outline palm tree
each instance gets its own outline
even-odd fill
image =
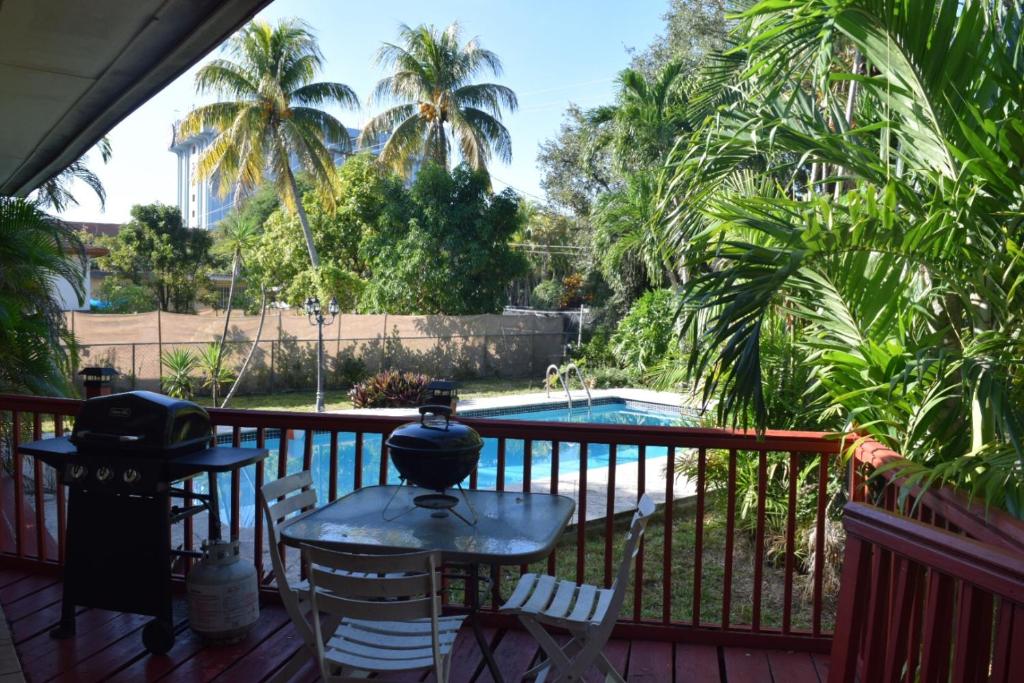
[[[452,137],[463,159],[474,170],[485,170],[493,152],[506,164],[511,160],[511,138],[501,121],[503,108],[514,112],[518,105],[515,93],[507,87],[492,83],[474,83],[474,78],[485,71],[500,77],[502,66],[496,54],[481,47],[476,37],[462,44],[459,24],[453,23],[442,31],[424,24],[413,28],[403,24],[399,31],[399,44],[385,43],[379,50],[376,60],[379,65],[392,70],[392,74],[377,83],[369,103],[398,102],[395,106],[374,117],[364,128],[360,137],[361,146],[377,140],[384,134],[391,133],[380,154],[380,160],[401,172],[407,172],[417,160],[428,159],[447,169]]]
[[[256,246],[260,235],[260,228],[255,222],[248,220],[237,211],[233,211],[218,227],[220,234],[217,243],[217,249],[223,253],[230,254],[231,262],[231,274],[222,335],[220,344],[216,346],[219,354],[212,374],[216,376],[220,374],[224,344],[227,340],[237,281],[240,274],[244,255]],[[216,391],[214,391],[214,400],[216,403]]]
[[[945,478],[1024,518],[1024,392],[1019,361],[1023,354],[1024,211],[1019,200],[1024,181],[1019,141],[1024,138],[1024,77],[1020,70],[1022,3],[954,0],[894,5],[883,0],[803,0],[791,3],[758,2],[740,18],[742,68],[722,71],[733,94],[667,165],[661,195],[662,226],[679,262],[694,274],[683,288],[685,329],[694,338],[688,373],[703,382],[706,397],[717,396],[721,419],[743,420],[749,416],[765,427],[764,329],[783,316],[813,372],[809,390],[822,395],[837,428],[866,432],[915,461],[905,480],[910,485]],[[772,171],[759,189],[736,181],[757,165]]]
[[[0,391],[55,395],[65,394],[69,389],[68,378],[74,356],[73,338],[67,329],[53,282],[60,278],[69,283],[79,300],[84,298],[82,283],[82,261],[75,254],[85,257],[78,232],[45,214],[36,204],[24,199],[0,197]]]
[[[601,137],[603,143],[611,145],[616,163],[623,170],[633,169],[661,161],[671,149],[677,137],[693,131],[687,115],[688,98],[682,86],[684,73],[682,62],[674,61],[667,64],[649,80],[638,70],[626,69],[618,77],[619,91],[616,104],[597,108],[589,113],[588,118],[593,125],[600,127],[612,123],[612,130]]]
[[[106,193],[101,180],[89,166],[89,155],[87,154],[79,158],[58,174],[43,183],[36,191],[35,197],[41,206],[59,213],[72,206],[80,204],[71,191],[71,184],[76,181],[82,182],[94,192],[100,203],[101,209],[105,207]],[[105,136],[97,143],[96,147],[104,163],[108,163],[112,155],[112,149],[109,138]]]
[[[195,135],[210,126],[218,135],[198,162],[197,174],[202,178],[218,174],[220,193],[225,194],[235,185],[239,193],[251,191],[263,182],[267,168],[284,204],[297,212],[313,267],[319,267],[319,259],[292,167],[293,159],[324,191],[324,199],[330,201],[330,189],[335,170],[332,157],[325,143],[335,143],[347,149],[352,144],[346,129],[338,120],[318,107],[329,104],[358,109],[358,98],[346,84],[313,81],[323,66],[323,57],[309,26],[296,19],[283,19],[275,27],[264,21],[251,21],[227,42],[227,50],[232,59],[216,59],[203,66],[195,76],[198,93],[214,92],[222,101],[196,108],[181,122],[180,133],[185,136]]]

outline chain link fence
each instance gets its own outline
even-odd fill
[[[485,377],[516,378],[542,376],[549,363],[559,361],[566,338],[564,333],[520,332],[495,335],[460,335],[347,339],[324,339],[325,385],[329,390],[347,388],[368,374],[387,369],[419,372],[435,377],[466,379]],[[304,389],[316,385],[317,339],[301,339],[284,335],[281,339],[263,340],[257,344],[238,390],[239,394],[257,394]],[[187,348],[197,355],[210,342],[143,342],[127,343],[87,344],[79,346],[79,367],[112,367],[120,373],[113,381],[114,391],[142,389],[160,391],[160,378],[167,373],[161,360],[168,351]],[[253,345],[251,341],[226,341],[226,365],[234,376]]]

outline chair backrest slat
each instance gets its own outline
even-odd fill
[[[311,471],[304,470],[299,472],[283,477],[267,483],[260,489],[268,500],[274,500],[280,498],[300,489],[313,486]]]
[[[308,573],[311,591],[317,611],[345,617],[375,621],[396,621],[426,618],[436,618],[440,611],[439,581],[436,573],[441,561],[438,553],[426,552],[397,555],[359,555],[337,552],[307,545],[301,548]],[[353,575],[349,572],[366,572],[362,575]]]
[[[424,573],[397,575],[375,575],[357,576],[313,569],[317,572],[315,582],[318,589],[322,589],[341,595],[357,598],[382,598],[405,597],[419,595],[430,595],[433,585],[433,579],[430,574]]]
[[[345,597],[318,589],[315,596],[316,609],[320,613],[368,621],[400,621],[418,619],[429,619],[433,612],[440,609],[440,600],[439,596],[405,600],[359,600]]]
[[[429,573],[429,560],[434,559],[434,567],[440,567],[439,555],[431,551],[383,555],[369,555],[338,552],[315,546],[305,546],[304,551],[310,563],[328,566],[334,569],[350,572],[376,573],[377,574],[414,572]]]
[[[315,490],[309,489],[270,505],[270,516],[273,521],[276,533],[281,523],[292,513],[316,506],[317,500]]]

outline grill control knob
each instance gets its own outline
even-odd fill
[[[135,468],[129,468],[123,473],[122,477],[125,484],[131,485],[135,485],[141,482],[142,476]]]
[[[110,467],[102,466],[98,468],[96,474],[96,478],[99,482],[103,483],[107,483],[112,480],[114,475],[113,471]]]
[[[85,465],[77,464],[68,466],[67,476],[70,481],[79,481],[85,478],[88,473],[88,469]]]

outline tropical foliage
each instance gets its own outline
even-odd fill
[[[197,367],[197,358],[191,350],[186,348],[177,348],[164,352],[161,356],[161,363],[164,373],[161,379],[161,390],[166,394],[172,397],[184,399],[190,399],[194,396],[196,380],[194,374]]]
[[[460,166],[450,172],[429,162],[408,187],[396,174],[376,163],[369,154],[360,154],[350,158],[339,170],[333,191],[335,200],[329,206],[319,202],[319,191],[304,195],[315,243],[324,258],[320,268],[311,269],[304,255],[300,228],[293,214],[278,211],[271,215],[248,263],[250,276],[265,286],[278,289],[280,298],[296,307],[313,294],[325,302],[336,297],[343,310],[398,313],[489,313],[501,309],[508,283],[525,270],[525,259],[509,247],[508,240],[522,225],[518,199],[511,191],[492,194],[485,174]]]
[[[422,374],[391,370],[378,373],[365,379],[350,390],[349,395],[355,408],[383,408],[414,407],[421,404],[426,395],[426,386],[431,378]]]
[[[55,176],[44,182],[34,193],[34,199],[44,208],[60,213],[80,203],[73,193],[73,185],[78,181],[93,191],[99,201],[101,209],[105,208],[106,198],[106,191],[98,175],[91,169],[89,154],[85,154]],[[109,138],[105,136],[95,145],[95,150],[99,152],[102,161],[107,164],[112,156],[112,148]]]
[[[148,205],[135,205],[131,211],[132,220],[123,226],[117,235],[103,241],[111,252],[98,262],[121,280],[130,282],[149,291],[153,301],[164,311],[189,312],[193,310],[198,294],[207,285],[212,239],[207,231],[189,229],[183,225],[181,214],[177,207],[157,203]]]
[[[55,395],[65,395],[70,389],[66,379],[74,359],[73,339],[66,327],[53,280],[62,279],[68,283],[79,300],[83,300],[82,271],[85,256],[83,246],[76,231],[44,213],[38,205],[24,199],[0,197],[0,391]]]
[[[915,461],[910,482],[947,478],[1020,516],[1024,515],[1024,385],[1022,381],[1021,246],[1024,241],[1024,88],[1021,2],[973,0],[897,3],[880,0],[767,0],[753,4],[738,16],[733,49],[710,60],[695,85],[694,109],[712,113],[696,133],[682,139],[660,179],[659,212],[652,229],[679,272],[685,272],[683,325],[691,341],[687,375],[701,382],[705,398],[718,397],[719,420],[769,426],[772,370],[763,363],[770,336],[788,338],[811,374],[803,402],[823,406],[823,415],[839,429],[872,435]]]
[[[191,136],[211,127],[218,135],[200,158],[197,172],[200,177],[218,177],[222,195],[235,186],[243,193],[254,190],[269,175],[285,205],[297,212],[312,267],[319,267],[319,259],[292,168],[293,159],[320,188],[329,188],[335,172],[333,157],[326,144],[336,145],[343,151],[350,149],[351,141],[345,126],[321,108],[328,105],[357,109],[359,100],[349,87],[340,83],[314,81],[323,64],[323,56],[309,27],[300,21],[286,18],[275,25],[253,20],[230,39],[225,48],[231,59],[216,59],[202,66],[196,75],[197,92],[219,95],[221,101],[195,108],[181,123],[180,136]],[[330,191],[323,196],[329,202]]]
[[[428,160],[448,169],[453,144],[457,147],[462,161],[475,170],[486,170],[492,154],[507,164],[511,159],[511,138],[502,121],[502,110],[515,111],[518,105],[514,91],[500,84],[475,82],[476,77],[488,72],[497,77],[501,75],[501,62],[496,54],[481,47],[476,37],[463,43],[459,24],[453,23],[442,30],[426,25],[400,27],[398,43],[385,43],[378,52],[377,64],[393,72],[377,84],[370,99],[371,104],[397,103],[369,121],[361,135],[361,144],[375,143],[384,135],[389,136],[380,153],[381,161],[404,173],[410,172],[416,163]]]

